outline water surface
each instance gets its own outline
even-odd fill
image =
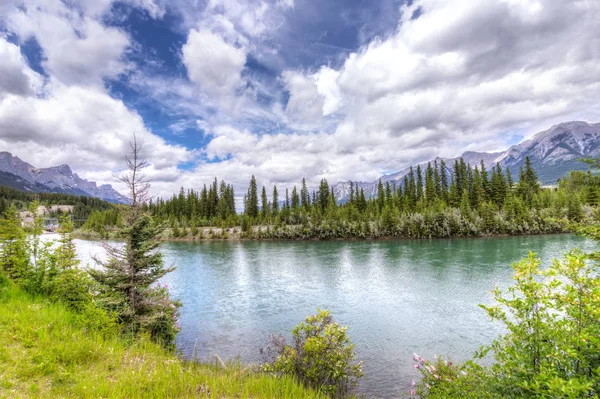
[[[370,397],[392,398],[404,395],[411,380],[419,377],[412,367],[413,351],[428,358],[435,354],[446,354],[457,360],[466,360],[483,344],[490,343],[501,331],[500,326],[490,322],[478,304],[491,302],[491,290],[496,286],[505,287],[512,283],[511,263],[525,257],[531,249],[546,261],[574,247],[591,250],[594,244],[579,237],[566,235],[418,241],[254,242],[176,242],[164,244],[163,251],[167,263],[178,269],[164,278],[173,296],[182,300],[181,331],[177,338],[177,346],[186,355],[209,361],[215,353],[224,359],[240,358],[246,362],[259,362],[259,348],[264,345],[270,333],[280,333],[289,337],[293,327],[318,308],[331,310],[336,320],[349,326],[349,334],[356,347],[358,357],[364,361],[365,377],[359,389]],[[99,250],[97,242],[77,241],[80,257],[86,260]]]

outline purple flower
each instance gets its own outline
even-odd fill
[[[416,393],[417,392],[413,389],[410,389],[410,395],[414,396]]]

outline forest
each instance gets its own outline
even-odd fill
[[[410,169],[400,185],[380,181],[376,193],[370,195],[351,182],[349,198],[344,202],[337,201],[332,187],[324,178],[317,189],[310,191],[304,178],[298,186],[280,193],[276,185],[268,190],[263,186],[260,190],[253,176],[245,195],[243,212],[237,213],[233,186],[215,179],[210,186],[204,186],[200,191],[181,188],[180,192],[167,199],[158,198],[148,202],[145,207],[155,218],[167,224],[170,237],[179,239],[224,238],[236,234],[242,238],[262,239],[433,238],[554,233],[570,231],[572,223],[592,223],[600,218],[597,206],[600,193],[600,178],[591,172],[573,171],[559,181],[557,187],[541,187],[534,169],[528,157],[515,181],[509,170],[503,170],[499,163],[490,169],[483,163],[473,166],[460,159],[449,169],[444,160]],[[108,223],[97,222],[84,227],[100,232]],[[106,218],[99,212],[93,217],[98,220]],[[209,235],[203,227],[211,227]]]
[[[86,220],[95,211],[102,211],[116,209],[115,205],[94,197],[55,193],[36,193],[19,191],[5,186],[0,186],[0,214],[4,214],[12,205],[17,211],[27,210],[34,201],[41,205],[47,206],[52,205],[74,205],[72,218],[76,220]],[[54,217],[59,215],[50,215]]]

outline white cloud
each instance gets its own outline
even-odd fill
[[[26,61],[22,55],[18,46],[8,42],[4,38],[0,37],[0,58],[2,61],[0,64],[0,100],[6,95],[10,94],[25,95],[35,95],[41,88],[43,81],[42,77],[28,66]]]
[[[22,42],[34,37],[42,48],[44,57],[43,66],[55,78],[66,84],[87,84],[101,86],[104,78],[114,78],[128,69],[127,63],[123,59],[124,53],[130,44],[127,34],[116,28],[104,26],[96,19],[79,12],[77,8],[70,8],[59,0],[25,0],[14,5],[4,16],[9,30],[17,34]],[[97,11],[105,9],[109,2],[104,2]]]
[[[395,34],[386,39],[377,39],[348,56],[339,71],[325,67],[309,75],[287,70],[281,75],[291,96],[287,109],[309,120],[328,114],[336,114],[342,120],[335,133],[338,151],[358,151],[366,145],[373,151],[370,160],[371,168],[381,170],[400,170],[416,157],[404,154],[411,149],[422,161],[433,155],[456,156],[466,149],[485,150],[503,148],[509,144],[500,134],[507,129],[521,128],[532,134],[557,121],[573,119],[599,120],[600,109],[589,100],[600,97],[600,53],[592,50],[600,32],[597,22],[600,15],[600,2],[535,0],[528,1],[498,0],[416,0],[402,7],[402,18]],[[340,153],[332,153],[330,158],[335,159]],[[412,18],[418,10],[420,17]]]
[[[192,158],[193,154],[182,147],[167,144],[164,140],[150,132],[144,125],[142,118],[135,112],[128,109],[123,103],[98,90],[72,86],[55,85],[47,97],[41,98],[10,95],[0,101],[0,148],[9,151],[36,166],[43,167],[66,163],[85,176],[93,176],[96,171],[103,170],[110,172],[120,170],[124,167],[123,156],[129,152],[128,144],[135,133],[144,146],[142,154],[153,166],[154,171],[174,170],[178,163],[188,161]]]
[[[203,91],[210,96],[217,96],[222,104],[233,101],[236,91],[242,87],[243,81],[241,76],[246,60],[246,55],[243,49],[234,46],[224,41],[222,37],[206,29],[197,30],[193,29],[188,33],[187,41],[182,47],[183,61],[187,69],[189,78]]]

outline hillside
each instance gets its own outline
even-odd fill
[[[17,288],[0,275],[0,374],[0,398],[85,398],[195,398],[199,397],[212,398],[321,398],[288,378],[276,378],[256,373],[241,365],[216,366],[183,361],[153,344],[144,342],[131,345],[110,332],[101,333],[90,317],[72,312],[60,304],[52,304],[48,300],[34,299]]]
[[[525,163],[525,159],[528,155],[542,185],[555,185],[558,179],[564,176],[571,170],[585,170],[589,167],[579,160],[585,157],[595,157],[600,155],[600,123],[592,124],[586,122],[574,121],[556,125],[545,131],[539,132],[530,139],[511,147],[505,151],[493,153],[479,152],[465,152],[459,157],[445,159],[448,173],[452,172],[454,161],[461,158],[473,166],[483,161],[489,170],[498,162],[504,169],[509,168],[515,180],[518,180],[519,168]],[[349,198],[350,182],[340,182],[333,187],[337,200],[343,202]],[[381,176],[382,183],[388,182],[400,185],[405,175],[409,172],[409,168],[405,168],[397,173]],[[375,195],[379,179],[373,182],[357,182],[358,187],[364,189],[366,195],[371,196]],[[440,157],[429,162],[440,161]],[[424,167],[428,162],[419,164]]]
[[[95,182],[80,178],[77,174],[72,171],[68,164],[46,168],[37,168],[15,156],[8,152],[0,152],[0,185],[7,186],[22,191],[48,193],[52,193],[71,194],[79,196],[89,196],[99,198],[106,201],[116,203],[128,203],[127,198],[112,188],[112,185],[99,185]]]

